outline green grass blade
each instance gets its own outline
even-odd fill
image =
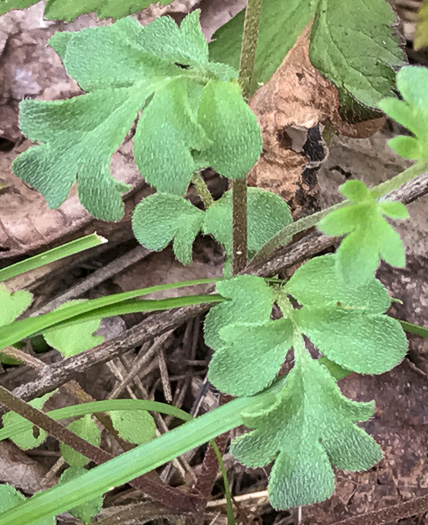
[[[419,336],[426,338],[428,338],[428,328],[418,325],[401,320],[399,320],[400,323],[402,327],[406,332],[418,335]]]
[[[154,401],[134,399],[113,399],[111,400],[98,401],[73,405],[47,412],[47,415],[56,421],[76,417],[103,412],[108,412],[118,410],[146,410],[172,416],[184,421],[188,421],[194,419],[188,413],[171,405]],[[23,432],[34,425],[31,422],[21,421],[0,429],[0,441],[7,439],[16,434]]]
[[[6,347],[14,344],[23,339],[60,323],[71,320],[84,314],[112,305],[129,302],[129,300],[149,294],[161,291],[197,285],[217,282],[220,279],[202,279],[198,280],[164,284],[122,293],[87,301],[83,303],[72,305],[37,317],[25,319],[0,327],[0,350]],[[167,309],[167,306],[159,304],[160,308],[156,308],[152,301],[153,310],[150,310],[148,302],[147,309],[138,311],[153,311],[161,309]],[[171,308],[180,306],[178,303],[171,307]]]
[[[158,467],[186,452],[205,443],[243,423],[241,412],[250,410],[256,412],[271,405],[284,384],[281,380],[265,392],[256,396],[237,399],[182,425],[146,444],[137,447],[91,470],[75,479],[39,494],[26,502],[0,515],[0,525],[30,525],[40,519],[58,514],[89,501],[98,495],[102,494]]]
[[[108,241],[95,233],[87,236],[80,238],[37,255],[12,265],[0,270],[0,283],[19,275],[67,257],[89,249],[104,243]]]

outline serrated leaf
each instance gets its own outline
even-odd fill
[[[273,304],[275,300],[275,294],[262,278],[248,275],[242,275],[226,281],[221,281],[217,283],[217,291],[224,297],[229,300],[211,308],[206,317],[204,327],[204,331],[205,341],[207,345],[215,350],[221,347],[223,342],[219,333],[222,328],[230,324],[241,323],[257,323],[269,321]]]
[[[221,329],[219,334],[224,343],[216,351],[210,363],[208,379],[221,391],[236,396],[245,396],[255,394],[270,385],[275,378],[283,363],[286,355],[292,344],[292,325],[288,319],[281,319],[277,321],[268,321],[262,324],[256,323],[231,324]]]
[[[286,202],[276,194],[256,188],[248,188],[247,198],[248,232],[248,256],[251,257],[256,252],[270,239],[293,220]],[[213,235],[218,242],[222,244],[228,257],[232,256],[232,192],[228,191],[205,212],[203,229],[204,233]]]
[[[376,201],[371,194],[367,194],[363,189],[364,184],[360,181],[348,181],[339,188],[342,193],[349,196],[353,202],[348,206],[331,212],[319,222],[318,229],[329,236],[341,236],[347,234],[337,251],[337,268],[340,276],[354,286],[361,285],[371,280],[377,269],[381,258],[391,265],[400,268],[405,266],[405,254],[403,244],[398,234],[389,223],[385,220],[384,215],[391,216],[395,218],[406,218],[408,215],[402,205],[390,204]]]
[[[262,83],[267,82],[279,66],[285,56],[292,47],[303,30],[313,15],[317,4],[317,0],[270,0],[262,3],[258,40],[252,86],[252,94],[256,91]],[[226,63],[236,69],[239,68],[244,21],[244,11],[241,12],[224,25],[213,35],[213,39],[209,46],[211,60]],[[283,31],[286,26],[288,31]]]
[[[101,438],[99,429],[92,419],[90,415],[87,415],[74,421],[67,426],[67,428],[90,443],[96,446],[100,445]],[[61,442],[60,447],[61,453],[65,461],[72,467],[84,467],[90,460],[76,451],[69,446]]]
[[[104,337],[92,335],[100,328],[101,319],[95,319],[66,327],[56,329],[52,329],[43,334],[45,339],[48,344],[57,350],[65,357],[69,357],[77,355],[90,349],[104,341]],[[72,300],[65,303],[56,309],[59,310],[75,304],[81,304],[86,300]]]
[[[407,350],[407,340],[399,322],[383,314],[391,303],[386,290],[381,283],[373,278],[360,287],[353,287],[347,282],[338,277],[335,271],[335,256],[328,255],[313,259],[297,270],[284,289],[304,307],[293,312],[293,319],[300,329],[326,357],[348,370],[366,374],[379,374],[391,369],[403,358]]]
[[[161,251],[172,241],[177,259],[184,264],[190,264],[192,260],[192,246],[195,239],[201,229],[204,218],[204,213],[182,197],[168,194],[157,193],[144,199],[135,209],[133,219],[133,229],[136,239],[143,245],[152,250]]]
[[[16,490],[12,485],[6,484],[0,484],[0,512],[1,514],[12,508],[21,504],[26,500],[25,496]],[[55,525],[56,521],[55,517],[51,517],[49,518],[45,518],[40,520],[34,521],[32,525]]]
[[[92,215],[103,220],[117,221],[122,217],[124,209],[121,196],[124,186],[112,177],[109,167],[112,155],[120,145],[147,96],[134,88],[120,88],[112,90],[104,90],[76,97],[69,100],[52,102],[29,100],[24,100],[21,104],[21,129],[31,140],[44,142],[44,144],[31,148],[20,155],[13,163],[13,169],[16,175],[42,193],[51,208],[57,208],[64,202],[74,181],[78,178],[78,187],[79,199]]]
[[[81,520],[85,525],[89,525],[91,521],[101,510],[103,503],[103,496],[101,495],[96,498],[82,505],[73,508],[68,511],[71,515]],[[82,467],[68,467],[61,475],[59,482],[61,484],[71,480],[77,478],[88,471]]]
[[[354,424],[359,421],[365,421],[373,414],[374,403],[356,403],[344,397],[327,369],[305,353],[298,353],[295,366],[289,374],[281,397],[281,401],[265,414],[254,418],[251,425],[255,430],[238,438],[232,443],[231,452],[242,463],[250,467],[261,467],[275,459],[269,482],[269,497],[272,504],[276,509],[284,509],[318,502],[330,497],[334,489],[334,476],[331,464],[341,469],[356,471],[370,468],[381,459],[382,455],[380,448],[374,440],[360,428]]]
[[[121,438],[130,443],[139,445],[155,439],[156,435],[156,426],[153,418],[146,410],[139,410],[131,411],[112,411],[110,415],[114,428],[117,430]]]
[[[428,69],[424,67],[414,66],[408,66],[402,68],[397,75],[397,87],[404,100],[398,100],[394,98],[388,98],[383,100],[379,103],[379,107],[390,117],[409,129],[415,137],[399,136],[389,141],[388,145],[400,155],[405,158],[416,159],[420,159],[424,161],[428,161],[428,95],[426,87],[428,83]]]
[[[31,293],[23,290],[14,292],[9,292],[5,285],[0,284],[0,326],[4,326],[12,322],[24,312],[31,304],[33,297]]]
[[[351,111],[359,104],[374,109],[382,98],[392,94],[395,78],[394,69],[404,64],[404,56],[392,27],[396,19],[391,6],[384,0],[373,0],[368,3],[364,0],[355,0],[351,2],[344,2],[340,0],[319,0],[311,32],[310,49],[311,63],[337,87],[342,97],[342,104],[347,101],[350,107],[345,109]]]
[[[244,178],[255,164],[261,153],[262,147],[262,140],[260,128],[256,117],[242,97],[241,90],[236,81],[227,82],[217,81],[211,81],[204,87],[201,98],[198,115],[198,122],[204,129],[211,144],[200,154],[200,158],[221,175],[233,179]]]
[[[27,429],[9,438],[19,447],[24,450],[28,450],[37,447],[43,443],[47,437],[47,433],[41,429],[34,430],[35,428],[30,422],[15,412],[10,411],[3,415],[3,426],[5,427],[21,423],[26,425]],[[56,391],[45,394],[44,396],[29,401],[29,405],[36,409],[41,410],[47,401]]]
[[[196,167],[191,153],[192,149],[202,149],[207,143],[204,131],[197,122],[189,102],[187,92],[187,82],[183,79],[176,79],[157,91],[139,122],[134,140],[134,154],[137,165],[145,179],[159,191],[179,195],[183,195],[186,191]]]

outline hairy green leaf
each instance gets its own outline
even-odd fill
[[[394,33],[392,27],[396,19],[391,6],[384,0],[373,0],[369,2],[358,0],[347,2],[340,0],[319,0],[311,32],[310,45],[310,56],[312,64],[337,87],[341,96],[345,114],[353,113],[359,104],[368,108],[375,108],[383,97],[391,95],[395,80],[394,70],[404,64],[404,54],[398,44],[398,38]]]
[[[269,321],[273,304],[275,300],[275,294],[264,280],[258,277],[248,275],[244,275],[217,283],[217,291],[228,300],[212,308],[208,313],[205,320],[204,329],[205,341],[207,345],[216,350],[222,346],[223,341],[219,333],[222,328],[234,323],[257,323]]]
[[[144,199],[135,209],[133,219],[133,227],[134,235],[141,244],[152,250],[162,251],[172,240],[175,254],[178,260],[184,264],[190,264],[192,260],[192,246],[195,239],[201,229],[204,218],[204,213],[182,197],[168,194],[157,193]]]
[[[232,179],[244,178],[255,164],[261,153],[262,147],[262,140],[261,133],[256,117],[242,97],[241,90],[237,81],[225,82],[215,80],[208,83],[204,88],[202,92],[198,115],[198,122],[204,129],[211,142],[209,146],[200,153],[201,161],[216,170],[219,174]]]
[[[329,255],[315,258],[296,271],[285,288],[303,307],[292,314],[294,321],[302,332],[308,337],[320,351],[332,361],[349,370],[365,374],[381,374],[396,366],[404,356],[407,350],[407,340],[399,322],[383,314],[390,304],[389,296],[381,283],[373,278],[362,286],[352,287],[338,276],[335,270],[335,256]]]
[[[413,136],[398,136],[389,141],[389,146],[400,155],[405,158],[419,159],[428,163],[428,95],[427,91],[428,79],[428,69],[424,67],[412,66],[408,66],[402,68],[397,75],[397,86],[404,100],[399,100],[395,98],[388,98],[381,101],[379,107],[390,117],[410,130]]]
[[[101,441],[100,430],[92,419],[90,415],[87,415],[74,421],[67,426],[67,428],[90,443],[96,446],[99,446]],[[60,447],[61,453],[65,461],[72,467],[84,467],[90,460],[76,451],[69,446],[61,442]]]
[[[248,188],[247,199],[248,211],[248,256],[252,257],[265,243],[288,224],[292,223],[292,218],[286,202],[276,194],[256,188]],[[205,212],[203,229],[204,233],[213,235],[218,242],[223,245],[227,258],[232,256],[232,192],[228,191]]]
[[[27,291],[23,291],[9,292],[5,285],[0,284],[0,326],[4,326],[12,322],[24,312],[30,305],[33,299],[33,297],[31,293]]]
[[[24,450],[35,448],[42,444],[47,439],[47,433],[43,430],[37,428],[37,431],[30,422],[15,412],[10,411],[4,414],[3,419],[3,424],[4,428],[14,425],[25,423],[26,425],[26,430],[23,430],[16,434],[10,436],[10,439],[20,448]],[[41,410],[47,401],[55,392],[51,392],[41,397],[29,401],[29,405],[36,409]]]
[[[103,503],[103,496],[99,494],[95,499],[73,508],[68,511],[73,516],[81,520],[85,525],[89,525],[91,521],[101,510]],[[79,477],[87,472],[85,468],[81,467],[68,467],[61,475],[59,483],[61,484]]]
[[[101,319],[95,319],[78,324],[62,328],[52,329],[44,335],[46,342],[61,353],[65,357],[69,357],[77,355],[90,349],[104,341],[104,337],[92,335],[100,328]],[[86,300],[73,300],[67,302],[60,306],[57,310],[65,308],[74,304],[80,304]]]
[[[279,510],[318,502],[330,497],[334,489],[334,476],[331,464],[341,469],[356,471],[370,468],[381,459],[382,455],[380,448],[371,437],[354,423],[364,421],[373,415],[374,403],[356,403],[344,397],[339,390],[335,381],[326,368],[313,359],[304,350],[297,353],[295,366],[287,377],[281,401],[264,413],[248,418],[246,424],[255,430],[238,438],[232,443],[231,452],[242,463],[250,467],[261,467],[275,460],[269,483],[269,495],[272,505]]]
[[[403,244],[399,235],[389,223],[385,220],[384,216],[403,219],[408,218],[408,212],[402,203],[377,202],[363,183],[357,179],[347,182],[339,188],[342,193],[353,201],[351,205],[331,212],[319,222],[318,227],[323,233],[333,236],[341,236],[346,235],[337,252],[337,268],[340,275],[347,281],[357,286],[370,280],[376,272],[381,258],[391,265],[400,268],[405,266],[405,256]]]
[[[139,445],[150,441],[156,437],[156,426],[153,418],[146,410],[124,411],[117,410],[112,412],[110,416],[114,427],[118,432],[121,438],[130,443]]]
[[[26,501],[26,498],[11,485],[7,484],[0,484],[0,513],[3,513],[12,508]],[[51,517],[38,520],[33,522],[33,525],[55,525],[56,521],[55,517]]]

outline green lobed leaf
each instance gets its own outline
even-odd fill
[[[0,326],[4,326],[12,322],[24,312],[30,305],[33,299],[32,293],[23,290],[14,292],[9,292],[5,285],[0,284]]]
[[[84,322],[79,324],[57,329],[52,329],[44,335],[46,342],[61,353],[65,357],[69,357],[77,355],[90,349],[104,341],[104,337],[92,335],[100,328],[101,319],[97,319]],[[86,300],[73,300],[67,302],[60,306],[57,310],[65,308],[69,306],[83,303]]]
[[[390,5],[384,0],[373,0],[369,2],[358,0],[347,2],[340,0],[319,0],[317,7],[311,32],[310,45],[310,56],[312,64],[338,88],[345,115],[353,116],[359,105],[368,108],[376,108],[383,97],[391,95],[395,80],[395,70],[404,64],[404,54],[398,43],[398,39],[392,28],[397,19]]]
[[[148,442],[156,438],[156,426],[153,418],[146,410],[122,411],[119,410],[111,412],[110,416],[114,427],[118,432],[121,438],[130,443],[140,445]]]
[[[100,430],[92,419],[90,415],[87,415],[74,421],[67,426],[67,428],[90,443],[96,446],[99,446],[101,441]],[[61,442],[60,447],[61,453],[65,461],[72,467],[84,467],[90,460],[76,451],[69,446]]]
[[[192,246],[195,239],[201,229],[204,218],[204,213],[182,197],[163,193],[157,193],[146,198],[137,205],[134,212],[132,225],[135,237],[141,244],[152,250],[162,251],[172,240],[175,254],[178,260],[184,264],[190,264],[192,260]]]
[[[254,394],[262,390],[271,384],[282,366],[286,355],[292,344],[292,325],[288,319],[281,319],[277,321],[267,321],[263,323],[241,323],[229,324],[220,330],[220,334],[223,344],[217,349],[210,363],[208,378],[212,384],[221,391],[236,396],[245,396]]]
[[[241,323],[257,323],[269,321],[273,304],[275,300],[275,294],[266,282],[261,278],[255,276],[245,275],[241,275],[229,280],[221,281],[217,283],[217,290],[222,296],[228,300],[210,309],[205,319],[204,330],[205,341],[208,346],[216,350],[222,346],[223,341],[220,335],[220,330],[230,324]]]
[[[298,37],[314,14],[318,0],[271,0],[263,2],[260,21],[258,41],[252,87],[253,94],[261,84],[267,82],[279,66],[287,53],[295,43]],[[209,46],[211,60],[225,63],[237,69],[239,68],[244,22],[244,11],[241,12],[224,25],[213,35],[213,39]],[[283,31],[286,26],[288,31]]]
[[[0,484],[0,513],[3,513],[12,508],[21,504],[26,500],[25,496],[15,489],[12,485],[6,484]],[[54,517],[37,520],[33,522],[33,525],[55,525],[56,521]]]
[[[202,92],[198,115],[198,122],[204,129],[211,144],[201,152],[200,159],[215,170],[221,175],[233,179],[245,177],[257,161],[262,151],[262,142],[261,131],[256,117],[242,97],[241,90],[237,81],[225,82],[215,80],[208,83],[204,88]]]
[[[335,256],[328,255],[313,259],[297,270],[285,287],[286,292],[291,294],[303,307],[293,313],[293,320],[299,328],[328,359],[349,370],[365,374],[381,374],[396,366],[407,352],[407,340],[399,321],[382,314],[390,306],[390,298],[381,283],[373,278],[362,286],[353,287],[335,273]]]
[[[248,188],[247,192],[248,236],[248,256],[251,257],[256,252],[270,239],[293,220],[286,202],[276,194],[256,188]],[[228,191],[205,212],[203,228],[204,233],[213,235],[218,242],[223,245],[227,257],[231,257],[233,244],[232,235],[232,192]]]
[[[342,395],[335,381],[326,368],[313,359],[305,352],[298,352],[294,369],[288,374],[280,403],[274,404],[270,410],[246,421],[254,430],[235,439],[231,447],[232,454],[243,464],[250,467],[261,467],[275,460],[271,473],[269,484],[269,497],[274,509],[284,509],[319,502],[331,496],[334,490],[334,475],[331,465],[350,471],[358,471],[370,468],[381,459],[382,453],[376,442],[354,423],[367,420],[373,413],[374,404],[353,402]]]
[[[14,412],[10,411],[3,415],[3,424],[4,428],[22,423],[26,423],[26,430],[9,437],[17,446],[23,450],[27,450],[38,447],[40,445],[46,440],[47,434],[44,430],[40,429],[35,430],[35,427],[28,422],[25,418]],[[41,410],[47,401],[55,392],[55,391],[44,395],[44,396],[29,401],[29,405],[36,409]]]
[[[405,254],[403,244],[398,234],[388,222],[384,219],[384,215],[401,219],[408,218],[408,213],[404,206],[397,203],[377,202],[372,195],[364,191],[365,185],[360,181],[355,180],[347,182],[339,188],[343,194],[350,197],[353,202],[348,206],[331,212],[318,223],[318,229],[329,236],[339,236],[346,235],[337,252],[337,268],[340,276],[353,285],[357,286],[371,280],[377,269],[381,258],[391,265],[400,268],[405,267]]]
[[[405,158],[418,159],[428,162],[428,96],[427,92],[428,76],[428,69],[424,67],[414,66],[408,66],[402,68],[397,75],[397,87],[404,100],[399,100],[395,98],[388,98],[383,100],[379,103],[379,107],[390,117],[395,120],[400,124],[406,127],[412,132],[413,136],[398,136],[389,141],[389,146],[400,155]]]
[[[81,520],[85,525],[89,525],[92,519],[99,513],[102,508],[103,502],[103,496],[99,494],[95,499],[73,508],[68,511],[71,515]],[[87,472],[85,468],[81,467],[68,467],[61,475],[59,482],[59,484],[68,482],[79,477]]]
[[[186,191],[196,167],[190,150],[203,149],[207,142],[204,131],[201,126],[197,123],[188,98],[187,83],[185,79],[177,79],[167,83],[165,87],[157,91],[140,119],[134,139],[134,154],[137,165],[145,179],[159,191],[179,195],[183,195]]]

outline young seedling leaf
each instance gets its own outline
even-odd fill
[[[33,297],[31,293],[27,291],[23,291],[9,292],[5,285],[0,284],[0,326],[4,326],[12,322],[24,312],[31,304]]]
[[[255,164],[261,153],[262,147],[262,140],[261,133],[256,117],[242,97],[239,85],[236,81],[224,82],[215,80],[208,83],[204,88],[202,93],[198,115],[198,122],[204,129],[211,143],[200,155],[201,162],[211,167],[221,175],[233,179],[244,178]]]
[[[156,437],[156,426],[153,418],[146,410],[124,411],[117,410],[111,412],[110,416],[114,427],[118,432],[121,438],[130,443],[139,445],[150,441]]]
[[[335,84],[340,93],[345,112],[351,111],[359,104],[368,108],[376,108],[383,97],[391,95],[395,80],[394,70],[404,64],[404,56],[392,27],[396,19],[391,6],[384,0],[372,0],[369,4],[363,0],[355,0],[351,2],[344,2],[340,0],[318,0],[317,7],[311,32],[310,51],[311,62],[318,70]]]
[[[146,180],[160,191],[183,196],[197,167],[190,151],[203,149],[207,142],[203,128],[196,122],[196,117],[191,107],[188,97],[186,79],[177,79],[167,83],[165,87],[156,92],[139,122],[134,140],[134,153],[137,166]]]
[[[354,424],[359,421],[366,421],[373,413],[374,403],[356,403],[344,397],[327,369],[307,354],[298,352],[295,366],[287,378],[280,403],[273,406],[271,410],[253,419],[250,426],[255,430],[238,438],[232,443],[231,452],[243,464],[250,467],[261,467],[275,460],[269,483],[269,498],[274,508],[281,509],[316,503],[330,497],[334,489],[334,475],[331,465],[350,471],[358,471],[370,468],[381,459],[382,453],[376,442],[363,430]]]
[[[192,260],[192,246],[195,239],[201,229],[204,218],[204,213],[182,197],[163,193],[157,193],[146,198],[138,204],[134,211],[133,226],[134,235],[141,244],[152,250],[161,251],[172,241],[175,254],[178,260],[184,264],[190,264]]]
[[[340,276],[350,283],[356,286],[363,284],[371,280],[377,269],[381,258],[391,265],[400,268],[405,267],[405,254],[403,244],[398,234],[389,223],[385,220],[384,216],[403,219],[407,218],[408,214],[404,205],[397,203],[377,202],[367,190],[363,182],[356,180],[347,182],[339,188],[342,193],[350,198],[352,202],[349,206],[333,211],[321,220],[317,227],[324,233],[333,236],[341,236],[346,235],[337,252],[337,268]]]
[[[90,415],[87,415],[76,420],[68,425],[67,428],[87,441],[95,446],[99,446],[101,441],[100,430],[92,419]],[[72,467],[84,467],[90,460],[76,451],[69,446],[61,442],[60,447],[61,453],[65,461]]]
[[[4,428],[17,424],[21,424],[26,426],[26,429],[21,431],[17,434],[10,437],[10,438],[20,449],[27,450],[37,447],[43,443],[47,437],[47,434],[44,430],[34,427],[31,422],[14,412],[11,411],[4,414],[3,419],[3,424]],[[47,401],[56,391],[44,395],[42,397],[33,399],[29,403],[32,407],[41,410]]]
[[[266,282],[261,278],[254,276],[244,275],[225,281],[220,281],[217,285],[217,291],[228,300],[210,309],[206,317],[204,327],[205,342],[210,347],[216,350],[222,346],[223,341],[219,333],[222,328],[234,323],[261,323],[269,321],[273,304],[275,300],[275,294]]]
[[[100,328],[101,318],[62,328],[52,329],[43,334],[45,339],[48,344],[57,350],[65,357],[70,357],[81,353],[90,349],[104,341],[104,337],[92,335]],[[86,300],[73,300],[67,302],[60,306],[57,311],[71,305],[84,303]]]
[[[256,188],[248,188],[247,198],[248,212],[248,256],[252,257],[265,243],[286,226],[292,222],[292,218],[286,202],[276,194]],[[204,233],[213,235],[218,242],[223,245],[227,257],[230,258],[232,254],[232,192],[228,191],[205,212],[203,229]]]
[[[286,292],[292,295],[303,307],[293,312],[293,319],[300,329],[328,359],[351,371],[366,374],[381,374],[391,369],[399,363],[407,351],[407,340],[399,322],[383,314],[390,304],[389,296],[381,283],[373,278],[362,286],[353,287],[338,276],[335,270],[335,256],[329,255],[315,258],[296,271],[285,287]]]
[[[73,508],[68,511],[71,515],[81,520],[85,525],[89,525],[91,521],[100,511],[102,507],[103,503],[103,496],[101,495],[96,498],[86,503]],[[85,468],[81,467],[68,467],[62,474],[59,481],[60,484],[71,480],[77,478],[87,472]]]
[[[231,324],[221,329],[219,334],[224,343],[216,351],[210,363],[208,379],[221,391],[236,396],[245,396],[254,394],[262,390],[271,384],[282,366],[286,355],[292,344],[292,336],[293,332],[291,322],[287,319],[281,319],[277,321],[267,321],[263,324],[255,323],[249,323]]]
[[[12,508],[17,506],[26,501],[26,498],[11,485],[7,484],[0,484],[0,514],[1,514]],[[39,520],[33,522],[33,525],[55,525],[56,521],[55,516],[50,518],[46,518]]]
[[[405,158],[416,159],[428,162],[428,69],[424,67],[412,66],[408,66],[402,68],[397,75],[397,86],[404,100],[399,100],[395,98],[388,98],[381,101],[379,107],[390,117],[410,130],[413,136],[398,136],[389,141],[388,145],[401,156]]]

